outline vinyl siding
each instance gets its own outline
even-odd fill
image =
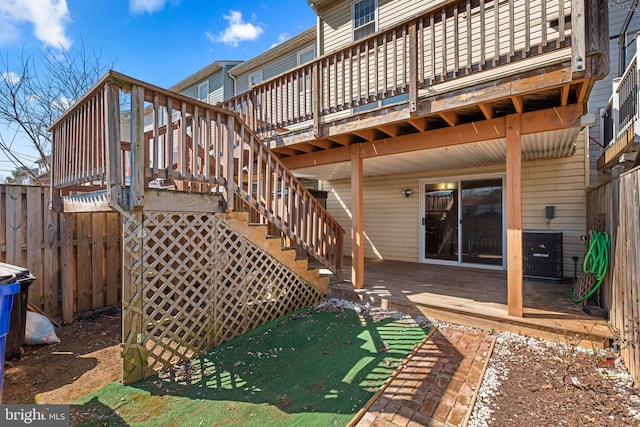
[[[588,111],[596,116],[596,125],[590,127],[590,136],[605,146],[608,141],[603,141],[601,136],[600,123],[600,110],[605,108],[612,94],[612,79],[618,76],[618,65],[619,51],[618,38],[624,22],[629,11],[625,7],[609,7],[610,59],[610,73],[602,80],[596,82],[590,95],[588,105]],[[596,143],[591,140],[589,153],[590,159],[590,185],[596,187],[605,182],[609,181],[610,175],[606,175],[597,171],[597,161],[603,153],[603,149]],[[628,28],[627,34],[629,46],[626,54],[627,64],[629,63],[635,52],[636,47],[633,41],[636,32],[640,31],[640,16],[637,12],[632,19]]]
[[[585,133],[581,132],[576,140],[577,148],[573,157],[525,162],[522,169],[523,187],[523,229],[549,229],[563,232],[564,276],[571,277],[573,270],[573,255],[583,259],[585,247],[579,236],[586,234],[585,151]],[[388,176],[364,177],[364,213],[365,257],[370,258],[417,262],[419,258],[418,251],[421,215],[419,211],[420,195],[419,180],[429,178],[448,179],[473,175],[505,173],[504,164],[488,167],[462,169]],[[328,192],[327,209],[345,229],[345,254],[349,256],[351,249],[351,201],[350,180],[324,181],[322,188]],[[555,217],[547,226],[545,212],[545,206],[555,205]],[[413,195],[406,198],[400,193],[404,189],[412,189]]]
[[[249,76],[250,76],[262,70],[262,80],[265,81],[295,68],[298,66],[297,59],[298,52],[304,51],[315,47],[315,40],[294,49],[278,57],[277,59],[251,69],[237,76],[236,81],[236,95],[249,91]]]
[[[208,81],[209,87],[209,94],[206,102],[213,104],[223,101],[225,99],[225,86],[223,86],[224,77],[228,77],[224,69],[204,79],[199,81],[193,85],[180,92],[181,94],[197,99],[198,95],[198,85],[202,84],[203,82]]]
[[[352,1],[344,1],[322,13],[320,25],[321,37],[323,41],[322,54],[327,54],[340,49],[352,43]],[[378,0],[378,31],[385,30],[422,13],[444,1],[440,0]],[[490,50],[495,47],[493,2],[486,5],[485,28],[485,35],[482,41],[480,37],[472,36],[472,54],[479,53],[480,45]],[[509,8],[510,1],[500,0],[499,5],[500,19],[499,17],[500,54],[506,54],[509,50],[508,41],[511,30]],[[534,0],[530,2],[529,15],[529,20],[531,31],[531,44],[539,43],[541,38],[541,24],[543,20],[540,0]],[[453,17],[448,17],[447,22],[447,32],[448,50],[452,52],[455,35],[454,30]],[[458,18],[458,37],[463,40],[467,38],[465,12],[460,11]],[[559,6],[557,2],[547,2],[547,14],[551,16],[558,13]],[[513,16],[523,16],[525,3],[519,3],[514,6]],[[524,47],[524,36],[514,39],[514,46],[516,50]],[[462,42],[458,57],[462,59],[467,56],[467,45]],[[516,33],[523,34],[525,23],[522,19],[514,29]],[[547,36],[550,41],[558,36],[556,32],[549,28]],[[472,22],[475,26],[479,25],[479,14],[475,12],[472,16]],[[436,37],[440,40],[442,21],[436,24]],[[565,0],[563,8],[566,14],[570,11],[570,0]],[[442,58],[441,47],[436,50],[436,58]],[[486,55],[494,55],[489,50]]]
[[[224,66],[223,76],[224,88],[223,96],[223,100],[229,99],[235,97],[235,87],[233,78],[229,74],[229,70],[234,66]]]

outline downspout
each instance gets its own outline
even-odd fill
[[[233,80],[233,97],[237,96],[237,81],[235,77],[230,72],[226,74]]]
[[[618,77],[621,77],[624,72],[626,68],[626,58],[627,38],[627,34],[628,28],[635,12],[636,7],[638,7],[640,0],[634,0],[631,6],[621,30],[618,40],[619,48]]]

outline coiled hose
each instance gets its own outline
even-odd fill
[[[590,244],[584,259],[583,266],[583,270],[585,274],[593,274],[596,280],[595,285],[583,296],[574,296],[574,289],[578,281],[575,280],[570,290],[570,297],[573,302],[578,303],[584,301],[596,292],[604,279],[608,268],[609,261],[610,239],[609,235],[605,232],[601,233],[593,230],[590,233]]]

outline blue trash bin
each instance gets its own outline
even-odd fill
[[[5,274],[0,274],[0,404],[2,401],[2,395],[4,372],[5,352],[6,340],[8,333],[14,294],[19,293],[20,291],[20,283],[16,280],[16,276],[13,274]]]

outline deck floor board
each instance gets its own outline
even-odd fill
[[[430,309],[437,313],[448,313],[443,320],[451,321],[458,315],[468,321],[474,318],[478,319],[480,324],[491,325],[499,330],[495,325],[504,324],[504,331],[514,331],[517,327],[536,328],[561,334],[577,333],[607,339],[612,339],[612,333],[605,319],[589,316],[569,298],[570,283],[559,284],[539,281],[524,280],[524,318],[507,315],[507,275],[505,271],[382,260],[366,259],[365,264],[365,288],[354,292],[361,298],[370,301],[391,301],[394,305]],[[351,292],[351,277],[350,258],[345,258],[343,283],[333,284],[333,294]]]

